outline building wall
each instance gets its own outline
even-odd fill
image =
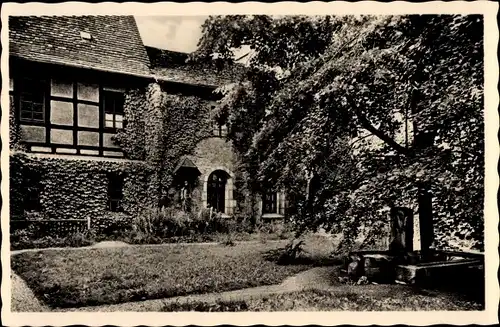
[[[235,154],[231,143],[220,137],[210,137],[200,141],[193,152],[188,158],[197,166],[201,174],[198,179],[198,183],[192,193],[193,205],[197,208],[207,208],[207,180],[211,173],[217,170],[224,170],[228,175],[228,180],[226,186],[226,214],[233,214],[237,203],[234,199],[234,181],[235,177],[234,173],[237,162],[237,158]]]
[[[45,186],[41,191],[40,197],[47,200],[42,206],[42,212],[55,219],[81,218],[102,216],[106,214],[107,190],[106,171],[120,170],[130,166],[125,159],[102,158],[101,164],[109,168],[103,170],[92,164],[92,169],[78,157],[87,156],[91,162],[96,156],[107,157],[123,156],[123,152],[113,143],[112,136],[118,131],[106,129],[102,94],[106,89],[122,92],[129,90],[142,90],[141,84],[136,81],[123,82],[113,78],[99,75],[95,72],[84,72],[64,67],[53,66],[42,68],[34,65],[31,70],[37,70],[37,74],[28,77],[44,80],[46,84],[46,107],[44,120],[36,123],[25,123],[19,120],[19,80],[26,77],[19,67],[13,66],[11,72],[13,78],[10,84],[10,95],[15,126],[20,130],[19,137],[24,142],[26,152],[39,153],[35,156],[47,156],[35,164],[40,164],[43,170],[41,183]],[[191,194],[195,211],[207,207],[207,184],[210,174],[218,170],[224,171],[228,178],[225,190],[225,214],[234,215],[246,208],[246,201],[238,207],[235,199],[238,192],[243,190],[235,190],[236,170],[239,161],[231,143],[225,139],[226,130],[212,133],[222,136],[203,137],[187,157],[196,165],[201,174]],[[126,202],[130,213],[135,213],[144,205],[156,206],[161,195],[156,193],[154,174],[145,175],[132,170],[129,174],[124,192],[128,197]],[[284,212],[282,195],[279,212],[271,218],[280,218]],[[247,210],[260,216],[262,204],[259,201],[257,210]],[[149,193],[146,199],[142,193]],[[14,135],[11,130],[11,142]],[[139,132],[138,137],[145,137]],[[23,187],[20,181],[19,188]]]
[[[13,106],[14,119],[20,130],[20,140],[24,142],[30,152],[49,153],[113,157],[123,157],[123,153],[113,140],[114,135],[123,127],[123,113],[109,114],[105,107],[111,98],[124,98],[124,92],[129,88],[137,88],[141,83],[123,76],[118,77],[96,72],[80,70],[53,65],[39,64],[26,62],[26,68],[16,61],[11,67],[11,73],[9,86],[10,100]],[[34,114],[30,117],[30,107],[21,95],[26,91],[35,94],[37,106],[43,105],[43,113]],[[119,119],[121,122],[109,124],[109,117]]]
[[[21,219],[26,205],[23,200],[31,188],[37,189],[39,208],[34,211],[48,219],[99,219],[110,215],[111,211],[108,205],[109,174],[123,174],[124,178],[122,205],[125,213],[132,215],[141,211],[144,207],[148,206],[151,198],[147,193],[147,184],[151,171],[148,166],[141,162],[126,161],[118,159],[100,159],[80,158],[47,154],[28,154],[15,152],[10,155],[10,205],[11,219]],[[29,177],[35,177],[36,183]]]

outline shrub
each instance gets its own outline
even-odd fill
[[[282,239],[289,239],[293,234],[291,227],[287,224],[283,222],[279,221],[273,221],[269,222],[263,222],[259,227],[259,232],[265,234],[272,236],[271,238]]]
[[[219,232],[221,233],[225,233],[229,232],[229,225],[231,219],[223,218],[220,213],[211,211],[210,209],[201,209],[197,216],[200,221],[205,221],[205,229],[202,233],[210,233],[210,234]]]
[[[106,212],[106,215],[97,219],[92,224],[92,228],[97,235],[102,236],[106,236],[117,235],[122,234],[128,231],[132,228],[131,221],[131,217],[125,213],[119,212]]]
[[[173,208],[164,208],[160,209],[154,208],[147,208],[139,215],[133,218],[132,223],[132,228],[135,232],[162,238],[180,237],[191,236],[198,234],[231,233],[235,228],[235,222],[231,219],[224,218],[218,213],[211,212],[207,209],[201,210],[197,214],[189,213]]]
[[[92,231],[78,232],[69,233],[69,234],[63,237],[55,235],[53,236],[48,235],[40,237],[37,236],[37,226],[33,224],[27,228],[15,230],[10,237],[11,249],[15,250],[24,249],[31,249],[55,247],[80,247],[92,245],[95,241],[94,235]]]
[[[271,250],[264,254],[264,257],[266,260],[274,262],[280,265],[307,264],[311,263],[311,259],[301,255],[305,252],[303,248],[304,244],[304,240],[299,240],[296,242],[292,241],[283,248]]]
[[[189,216],[185,212],[172,208],[147,208],[138,215],[133,218],[132,223],[132,228],[136,233],[158,237],[164,237],[181,236],[186,234],[189,226]]]

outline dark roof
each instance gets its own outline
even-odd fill
[[[227,67],[223,69],[218,69],[213,65],[208,65],[194,64],[186,62],[190,54],[145,46],[151,63],[151,71],[160,79],[166,81],[216,87],[237,81],[244,73],[244,67],[240,65],[232,65],[231,68]]]
[[[174,174],[179,170],[182,168],[195,169],[198,171],[199,171],[197,166],[188,158],[186,157],[182,157],[176,167],[173,172]]]
[[[150,62],[133,16],[9,16],[9,27],[10,55],[34,61],[52,63],[141,76],[147,76],[151,75],[149,68]],[[91,41],[82,37],[80,32],[85,32],[91,35]]]

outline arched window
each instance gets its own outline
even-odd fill
[[[216,170],[210,174],[208,179],[207,192],[207,206],[212,208],[216,211],[223,213],[225,212],[226,202],[225,204],[226,185],[228,177],[226,172],[220,170]]]

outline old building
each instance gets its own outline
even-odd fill
[[[217,98],[213,91],[219,86],[236,80],[242,74],[234,71],[218,71],[212,68],[194,67],[186,63],[187,54],[152,48],[144,46],[133,16],[27,16],[9,18],[10,133],[11,215],[19,218],[28,211],[36,212],[48,219],[94,219],[118,211],[133,215],[145,207],[176,206],[185,210],[198,210],[211,207],[231,218],[242,207],[237,202],[235,182],[238,159],[227,136],[225,123],[210,117],[210,110]],[[257,218],[283,218],[285,211],[285,193],[271,193],[264,196],[254,195],[259,199],[253,211]],[[186,126],[179,123],[186,119]],[[240,194],[240,198],[251,195]]]

